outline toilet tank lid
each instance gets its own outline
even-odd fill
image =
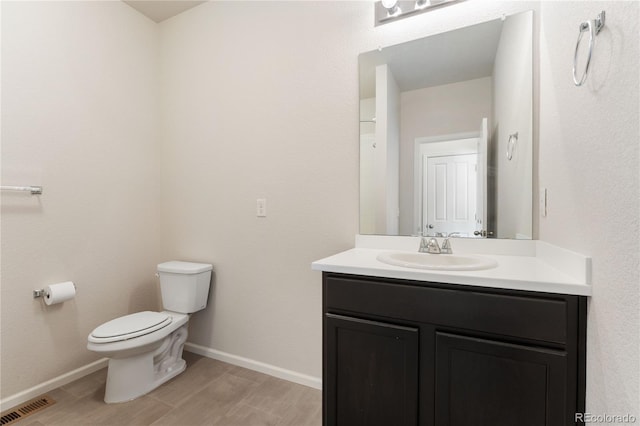
[[[176,261],[169,261],[157,265],[157,271],[160,272],[176,273],[181,274],[195,274],[213,270],[213,267],[211,264],[196,263],[192,262]]]

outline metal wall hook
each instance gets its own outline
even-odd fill
[[[605,24],[605,11],[598,14],[595,20],[591,21],[582,22],[579,27],[579,34],[574,54],[573,71],[573,78],[575,86],[581,86],[585,82],[588,75],[593,49],[595,36],[601,31]],[[576,70],[577,64],[578,51],[583,34],[584,31],[589,31],[589,47],[584,71],[580,79],[578,79]]]
[[[602,12],[598,14],[595,20],[595,33],[597,36],[603,27],[604,27],[605,23],[605,11],[602,11]]]
[[[512,160],[514,151],[515,149],[518,138],[518,132],[515,133],[510,135],[508,141],[507,146],[507,150],[506,155],[508,160]]]

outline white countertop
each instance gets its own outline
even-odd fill
[[[590,273],[591,263],[590,258],[540,241],[508,240],[473,240],[451,239],[454,253],[463,254],[476,254],[495,260],[498,264],[496,268],[473,271],[441,271],[417,269],[389,265],[376,259],[379,254],[391,251],[401,251],[416,252],[419,245],[419,237],[391,237],[357,236],[355,248],[312,262],[312,270],[369,276],[392,278],[507,289],[591,296]]]

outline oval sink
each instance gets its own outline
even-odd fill
[[[497,262],[492,259],[480,256],[472,255],[444,254],[436,254],[405,252],[390,252],[378,255],[377,260],[387,264],[410,268],[434,270],[464,271],[489,269],[497,266]]]

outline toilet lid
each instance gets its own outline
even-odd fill
[[[141,312],[117,318],[106,323],[96,328],[91,334],[91,336],[104,342],[111,342],[125,340],[151,333],[168,325],[172,322],[171,316],[165,313],[146,311]]]

